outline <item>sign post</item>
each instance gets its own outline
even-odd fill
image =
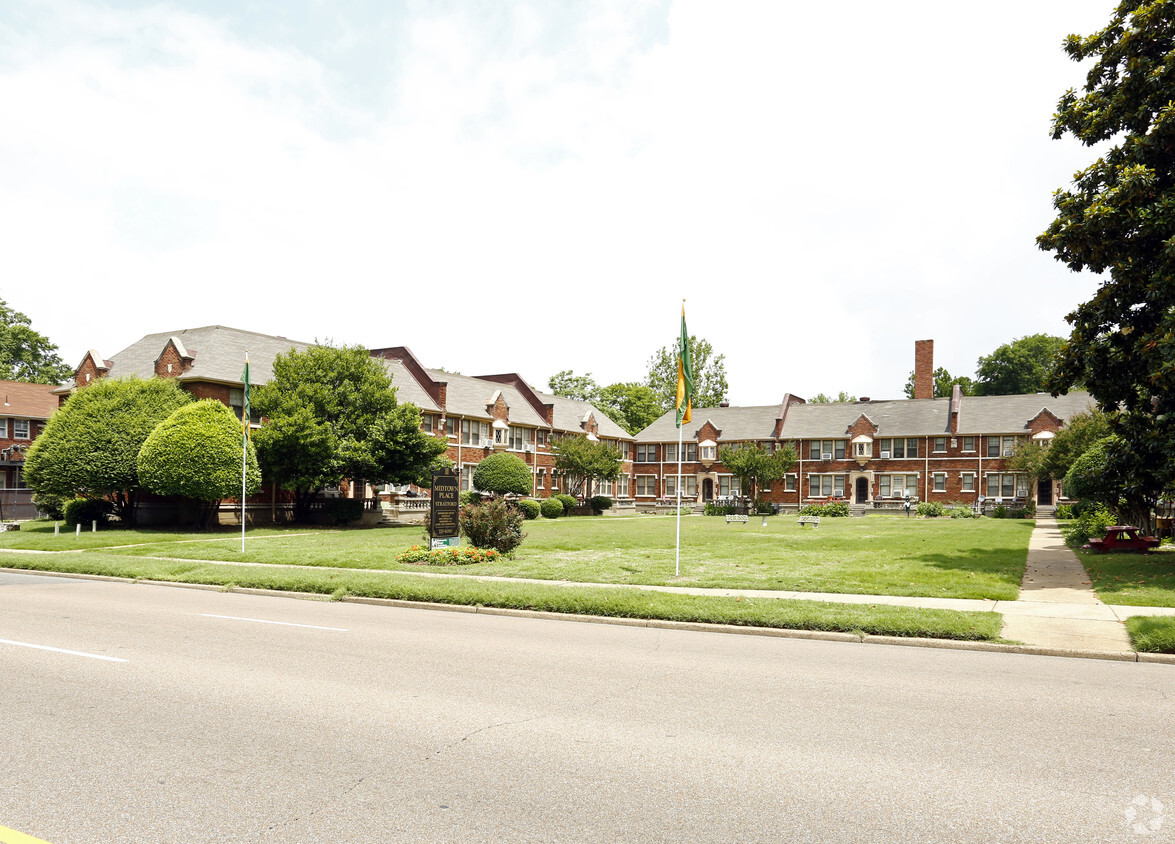
[[[454,547],[460,544],[458,519],[460,500],[460,486],[459,477],[456,471],[434,472],[432,479],[431,504],[429,522],[429,534],[432,548]]]

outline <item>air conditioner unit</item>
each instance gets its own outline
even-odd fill
[[[1028,494],[1028,489],[1017,489],[1017,497],[1022,498],[1027,498]]]
[[[891,455],[891,451],[881,451],[880,455],[882,459],[890,459]]]
[[[1013,454],[1013,449],[1004,449],[1003,452],[1003,456],[1008,457],[1012,456]]]
[[[535,448],[534,444],[530,443],[525,443],[523,447],[523,452],[534,452]]]
[[[833,456],[831,453],[823,453],[822,456],[822,460],[829,461],[827,460],[832,460]]]

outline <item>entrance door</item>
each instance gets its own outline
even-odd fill
[[[1053,505],[1053,492],[1051,479],[1043,479],[1038,482],[1038,492],[1037,501],[1038,505],[1049,506]]]
[[[864,477],[860,477],[856,480],[855,489],[855,502],[861,504],[868,502],[868,480]]]
[[[703,491],[703,501],[711,501],[713,497],[714,484],[712,479],[707,478],[703,480],[702,493]]]

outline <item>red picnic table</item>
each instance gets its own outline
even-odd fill
[[[1107,527],[1105,539],[1091,539],[1086,547],[1096,551],[1110,552],[1129,551],[1144,551],[1158,547],[1160,543],[1159,539],[1153,536],[1139,536],[1140,528],[1133,526],[1121,525]]]

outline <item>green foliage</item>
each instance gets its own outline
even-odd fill
[[[1058,504],[1055,508],[1055,518],[1059,520],[1069,520],[1074,518],[1072,507],[1067,504]]]
[[[558,518],[564,514],[564,506],[557,496],[549,497],[541,502],[541,513],[544,518],[550,519],[554,519]]]
[[[11,308],[0,298],[0,380],[20,381],[47,384],[59,384],[71,377],[72,371],[57,354],[57,346],[31,328],[31,322],[26,315]]]
[[[1065,341],[1061,338],[1043,334],[1038,334],[1019,338],[999,347],[989,356],[979,357],[975,389],[976,395],[1009,395],[1041,392],[1046,390],[1057,356]]]
[[[48,493],[36,493],[33,497],[33,502],[36,509],[48,519],[53,520],[61,520],[63,517],[63,509],[66,499],[61,496]]]
[[[315,492],[348,478],[379,483],[416,483],[427,487],[436,461],[446,450],[445,442],[422,432],[419,409],[410,404],[398,404],[390,378],[381,363],[360,347],[313,346],[304,352],[293,350],[274,359],[272,380],[255,390],[253,408],[269,420],[254,437],[265,478],[295,493],[295,518],[302,522],[309,518],[309,504]]]
[[[709,342],[691,335],[689,340],[695,388],[693,408],[715,407],[726,400],[729,391],[725,370],[724,355],[713,356],[713,348]],[[649,369],[645,384],[654,392],[662,413],[676,407],[676,395],[678,376],[678,345],[676,341],[654,353],[648,364]]]
[[[324,525],[340,526],[355,523],[362,519],[364,507],[363,499],[340,498],[323,498],[319,511]]]
[[[564,513],[570,516],[573,509],[579,506],[578,500],[573,496],[563,493],[558,493],[550,497],[557,500],[562,504]]]
[[[553,394],[579,401],[594,403],[600,392],[600,386],[589,372],[582,376],[577,376],[570,370],[563,370],[549,377],[548,386]]]
[[[432,549],[425,548],[415,545],[396,557],[397,562],[409,564],[421,563],[441,566],[464,565],[498,561],[500,557],[499,552],[493,549],[483,549],[472,546],[463,546]]]
[[[958,385],[961,389],[963,395],[975,395],[975,382],[968,376],[954,376],[941,366],[934,370],[932,396],[938,398],[949,398],[953,393],[954,386]],[[913,399],[915,394],[914,371],[911,371],[904,387],[904,393],[907,398]]]
[[[704,506],[704,515],[709,516],[724,516],[734,514],[735,509],[735,505],[731,504],[717,504],[713,502],[706,502]]]
[[[1075,460],[1064,480],[1064,488],[1068,496],[1103,504],[1115,512],[1122,523],[1139,525],[1149,532],[1153,510],[1159,496],[1157,472],[1161,472],[1163,456],[1152,453],[1140,454],[1135,448],[1136,443],[1155,444],[1145,437],[1136,438],[1133,444],[1124,437],[1115,434],[1098,441]]]
[[[1107,416],[1097,407],[1089,411],[1073,415],[1057,433],[1045,451],[1041,468],[1042,474],[1038,476],[1060,479],[1065,477],[1074,461],[1098,441],[1112,434]]]
[[[599,390],[593,404],[630,434],[636,434],[653,423],[662,415],[663,411],[659,398],[652,388],[647,385],[633,382],[611,384]]]
[[[526,520],[533,520],[539,517],[541,510],[541,503],[533,499],[525,499],[518,502],[518,507],[522,512]]]
[[[1009,509],[1003,505],[999,505],[992,509],[991,515],[993,518],[1000,519],[1008,518]]]
[[[964,503],[953,503],[950,507],[947,514],[953,519],[965,519],[974,518],[976,515],[970,506]]]
[[[1125,620],[1126,627],[1136,651],[1146,653],[1175,653],[1175,618],[1164,617],[1133,616]]]
[[[857,401],[856,397],[851,395],[844,391],[840,391],[837,397],[833,398],[827,395],[822,392],[808,399],[808,403],[814,404],[849,403]]]
[[[739,478],[743,489],[751,498],[758,498],[759,491],[773,482],[783,478],[785,474],[793,469],[797,462],[796,452],[790,444],[771,452],[760,442],[720,447],[718,454],[721,462],[734,476]]]
[[[823,503],[813,503],[803,506],[799,511],[799,515],[808,515],[834,517],[849,517],[851,513],[849,502],[842,500],[840,501],[830,501]]]
[[[522,542],[525,537],[522,531],[523,515],[521,511],[509,505],[504,499],[494,498],[479,504],[467,505],[461,508],[459,515],[460,532],[474,545],[480,548],[492,548],[504,554],[510,555]]]
[[[533,477],[530,469],[524,461],[516,455],[506,452],[501,452],[490,455],[477,464],[473,476],[473,485],[477,490],[502,495],[508,494],[527,495],[533,491]]]
[[[460,503],[464,505],[481,503],[482,497],[476,490],[470,490],[461,493],[459,497]]]
[[[193,399],[172,380],[131,378],[123,379],[103,378],[78,391],[50,420],[28,451],[24,467],[24,479],[35,492],[61,496],[110,497],[121,521],[133,526],[135,499],[141,487],[138,472],[138,454],[153,429],[174,411]]]
[[[590,505],[593,511],[598,514],[609,509],[613,506],[613,500],[607,496],[599,495],[593,496],[590,500]]]
[[[1175,135],[1175,116],[1169,57],[1175,50],[1175,22],[1168,2],[1143,3],[1132,0],[1118,4],[1106,28],[1087,37],[1070,35],[1064,49],[1073,60],[1086,63],[1086,85],[1080,93],[1070,90],[1061,97],[1053,121],[1053,138],[1068,134],[1094,149],[1095,161],[1077,174],[1070,188],[1054,193],[1055,219],[1036,242],[1075,272],[1088,271],[1101,277],[1096,294],[1066,317],[1072,328],[1050,386],[1060,392],[1082,384],[1104,408],[1115,410],[1109,425],[1136,457],[1132,462],[1125,453],[1111,455],[1128,510],[1136,512],[1175,484],[1175,364]]]
[[[1066,541],[1072,545],[1083,545],[1091,539],[1104,537],[1108,527],[1116,523],[1116,519],[1113,513],[1104,505],[1100,504],[1095,506],[1085,508],[1075,521],[1070,524],[1064,531]]]
[[[918,504],[916,508],[916,514],[925,517],[941,517],[947,514],[947,508],[940,502],[928,501],[923,501]]]
[[[73,527],[80,524],[86,529],[96,520],[100,525],[105,525],[114,509],[112,503],[105,499],[83,498],[76,498],[65,502],[62,511],[63,518],[68,526]]]
[[[615,446],[603,441],[594,441],[582,436],[566,436],[556,439],[550,447],[555,457],[555,469],[565,474],[576,490],[583,486],[585,497],[590,497],[593,482],[597,480],[616,480],[619,476],[622,460],[620,452]]]
[[[146,439],[138,455],[138,471],[141,484],[155,493],[166,496],[183,496],[205,504],[198,511],[198,525],[205,528],[222,499],[241,495],[242,488],[242,449],[243,441],[241,424],[231,410],[219,401],[209,399],[181,406],[158,425]],[[260,485],[261,477],[252,443],[246,449],[246,492],[252,494]]]

